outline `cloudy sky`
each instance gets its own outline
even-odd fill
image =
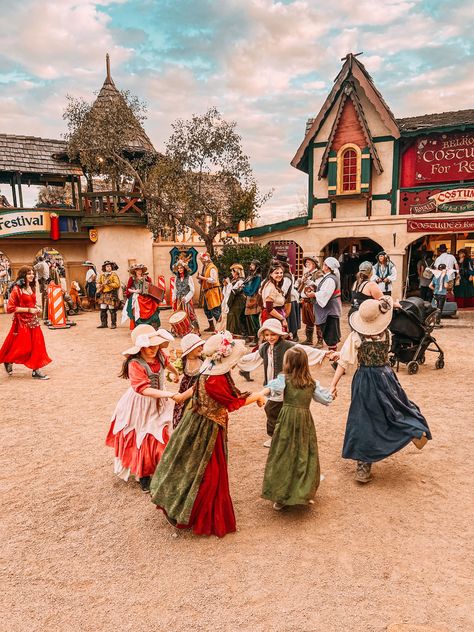
[[[295,216],[305,203],[306,177],[288,165],[302,139],[306,118],[316,115],[340,67],[340,58],[350,52],[365,52],[361,58],[397,117],[473,107],[472,81],[474,66],[471,47],[474,12],[471,0],[205,0],[25,0],[19,2],[0,0],[3,27],[0,54],[0,132],[58,138],[65,131],[62,119],[66,93],[91,99],[105,79],[105,52],[111,55],[112,75],[119,89],[129,89],[148,103],[148,118],[145,127],[157,150],[163,146],[175,118],[203,112],[214,104],[228,120],[235,120],[263,192],[273,188],[275,193],[261,214],[260,223]]]

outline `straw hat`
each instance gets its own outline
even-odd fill
[[[287,337],[291,334],[283,330],[281,321],[275,318],[270,318],[265,321],[258,331],[258,336],[262,335],[265,331],[269,331],[283,337]]]
[[[307,260],[308,260],[314,263],[317,268],[319,268],[319,262],[316,256],[317,255],[308,255],[310,254],[303,256],[303,266]]]
[[[170,333],[163,329],[155,330],[151,325],[143,324],[137,326],[131,333],[131,335],[133,346],[121,353],[124,355],[133,355],[138,353],[143,348],[160,345],[173,341],[174,339]]]
[[[224,331],[210,337],[204,344],[203,350],[206,360],[201,372],[205,375],[223,375],[231,370],[231,369],[247,351],[243,340],[234,340],[232,334],[228,331]]]
[[[389,325],[392,319],[393,307],[393,302],[390,296],[385,296],[378,300],[372,299],[368,299],[362,302],[358,310],[352,313],[349,319],[349,323],[353,330],[360,334],[370,336],[382,333]]]
[[[244,275],[244,269],[242,265],[237,263],[230,265],[230,269],[231,271],[236,270],[238,271],[239,276],[243,277]]]
[[[205,342],[200,336],[194,333],[189,333],[183,337],[181,341],[182,357],[184,357],[188,354],[193,350],[200,346],[204,346]]]

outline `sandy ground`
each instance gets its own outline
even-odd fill
[[[112,451],[103,445],[113,407],[128,385],[116,376],[121,363],[120,351],[130,346],[128,329],[97,331],[98,314],[78,315],[76,327],[66,331],[44,331],[53,364],[48,367],[50,382],[34,382],[25,367],[16,367],[12,379],[0,371],[2,528],[1,532],[3,628],[9,632],[59,631],[142,632],[166,630],[285,632],[469,631],[474,629],[472,605],[472,439],[472,418],[474,311],[448,322],[436,335],[446,352],[446,369],[436,372],[432,357],[415,377],[400,369],[400,381],[428,418],[434,439],[421,453],[412,445],[374,468],[375,479],[370,485],[360,486],[353,480],[354,463],[340,459],[350,388],[350,376],[342,379],[337,400],[329,409],[313,403],[324,480],[320,487],[314,507],[275,512],[259,495],[266,456],[263,412],[254,405],[230,415],[230,480],[239,531],[220,540],[181,533],[178,537],[135,482],[123,483],[112,475]],[[10,325],[10,316],[0,315],[0,337],[2,341]],[[328,385],[333,370],[327,365],[318,372],[321,382]],[[253,386],[262,385],[260,372]]]

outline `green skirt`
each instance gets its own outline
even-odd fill
[[[313,499],[320,482],[320,469],[316,433],[313,419],[309,410],[304,407],[297,407],[284,404],[279,414],[266,465],[262,493],[262,498],[286,505],[306,504]]]
[[[219,426],[211,420],[195,413],[190,409],[184,415],[179,425],[173,433],[159,462],[151,482],[150,489],[152,502],[165,510],[168,516],[174,519],[180,524],[187,524],[205,471],[213,452],[218,434]]]

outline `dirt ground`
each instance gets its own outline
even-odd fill
[[[254,405],[231,414],[229,430],[230,480],[239,531],[220,540],[181,533],[177,536],[135,482],[125,483],[112,475],[113,452],[104,443],[114,405],[128,385],[116,376],[122,361],[120,352],[129,346],[129,329],[97,330],[98,314],[78,315],[76,327],[63,331],[44,330],[49,352],[54,361],[48,368],[50,382],[34,382],[25,367],[16,367],[12,379],[0,371],[2,525],[1,530],[2,619],[7,632],[151,632],[163,630],[285,632],[473,631],[474,625],[472,605],[473,437],[471,401],[473,386],[474,312],[464,312],[458,320],[448,320],[436,336],[446,352],[446,369],[436,371],[433,357],[412,377],[402,367],[398,378],[428,418],[434,439],[420,453],[413,445],[373,468],[375,477],[371,484],[360,487],[353,479],[354,464],[340,458],[350,391],[350,375],[341,380],[338,400],[328,408],[313,403],[324,482],[320,486],[314,506],[276,512],[260,496],[266,451],[264,413]],[[10,325],[10,316],[0,315],[0,337],[2,341]],[[333,370],[326,364],[317,377],[328,385]],[[252,388],[263,384],[260,371]],[[239,376],[236,384],[246,388]]]

